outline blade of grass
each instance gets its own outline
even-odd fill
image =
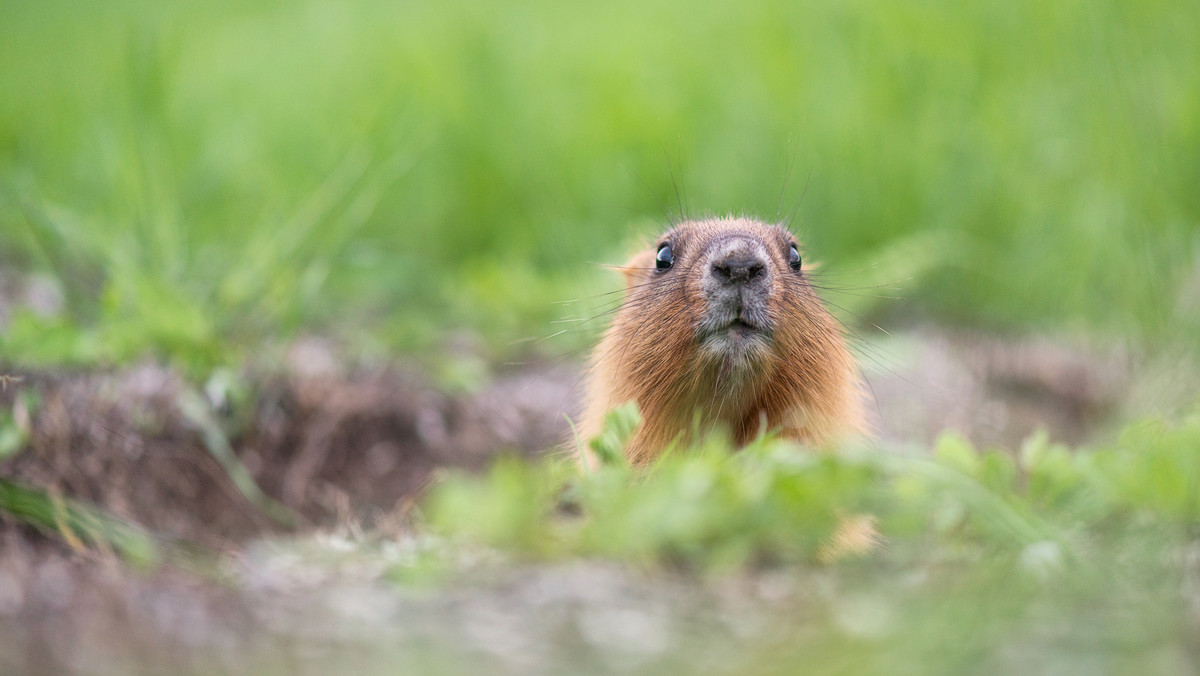
[[[7,513],[22,522],[58,535],[74,548],[80,550],[87,542],[101,547],[110,546],[117,551],[129,562],[142,567],[153,567],[162,559],[162,553],[153,536],[136,526],[84,503],[59,496],[6,479],[0,479],[0,511]]]
[[[221,466],[240,493],[266,516],[280,525],[291,527],[297,525],[298,517],[289,507],[265,494],[257,484],[250,473],[237,457],[219,423],[214,416],[208,403],[195,391],[188,389],[180,393],[177,402],[180,410],[187,419],[200,430],[206,448],[212,456]]]

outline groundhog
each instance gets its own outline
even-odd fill
[[[607,412],[629,401],[636,401],[644,420],[624,449],[627,461],[640,466],[658,457],[674,443],[687,445],[695,435],[724,428],[740,446],[767,431],[818,446],[863,431],[863,413],[857,368],[838,323],[825,308],[808,279],[809,268],[803,262],[799,243],[787,229],[739,217],[686,221],[670,229],[653,244],[635,255],[622,269],[626,279],[626,299],[594,353],[588,378],[585,408],[579,431],[583,440],[599,435]]]

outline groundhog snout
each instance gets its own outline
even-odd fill
[[[708,266],[709,282],[720,286],[749,285],[763,284],[767,277],[767,254],[764,246],[756,239],[745,237],[732,237],[717,243],[709,255]]]
[[[737,235],[721,239],[711,245],[705,258],[706,272],[699,283],[707,301],[704,317],[697,326],[701,336],[709,336],[726,331],[731,326],[767,331],[772,325],[769,309],[772,272],[766,247],[758,238]]]
[[[724,283],[734,284],[745,283],[758,278],[762,276],[765,266],[761,260],[752,256],[744,256],[733,258],[726,258],[712,264],[711,274]]]

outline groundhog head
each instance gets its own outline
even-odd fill
[[[641,410],[645,421],[626,451],[632,461],[654,457],[670,442],[688,437],[689,429],[722,427],[741,444],[761,431],[774,430],[796,439],[819,443],[858,427],[861,416],[854,363],[843,341],[840,324],[826,310],[809,281],[797,239],[784,228],[747,219],[729,218],[681,222],[634,256],[622,269],[627,281],[626,299],[594,355],[583,432],[597,433],[605,412],[632,399]]]

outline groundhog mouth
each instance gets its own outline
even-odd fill
[[[710,357],[725,360],[732,358],[739,361],[770,349],[770,332],[768,328],[745,316],[737,316],[730,320],[715,325],[711,324],[703,329],[698,337],[703,349]]]
[[[745,334],[768,333],[767,328],[753,318],[743,314],[738,314],[730,318],[709,316],[702,321],[699,327],[698,336],[700,340],[721,336],[733,333]]]
[[[739,317],[730,322],[724,329],[727,332],[750,333],[760,332],[762,328],[756,324],[744,318]]]

